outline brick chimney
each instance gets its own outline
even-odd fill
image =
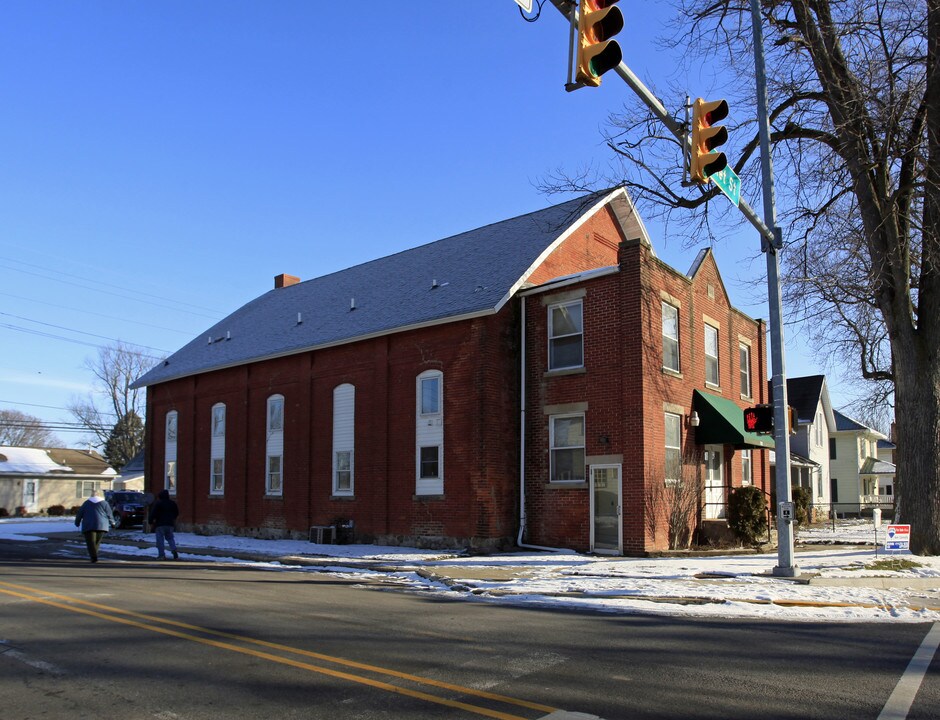
[[[274,277],[275,289],[287,287],[296,284],[300,282],[300,278],[289,274],[281,274]]]

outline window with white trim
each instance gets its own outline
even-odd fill
[[[822,447],[824,442],[823,437],[823,417],[822,413],[817,413],[816,422],[816,446]]]
[[[584,363],[583,350],[583,306],[581,300],[562,303],[549,306],[548,329],[549,344],[548,353],[548,362],[549,370],[576,368],[582,367]]]
[[[91,480],[80,480],[76,482],[76,498],[87,498],[92,496],[99,487],[99,482]]]
[[[681,415],[667,412],[664,414],[665,436],[665,463],[664,467],[666,484],[679,484],[681,477]]]
[[[441,495],[444,491],[443,447],[444,443],[444,418],[443,373],[436,370],[428,370],[416,377],[416,482],[415,491],[417,495]]]
[[[176,493],[177,483],[177,461],[178,415],[177,411],[171,411],[167,413],[165,421],[165,457],[164,480],[164,487],[172,495]]]
[[[680,371],[678,308],[663,301],[662,306],[663,364],[663,368],[676,372]]]
[[[704,325],[704,333],[705,369],[706,370],[705,379],[706,383],[716,386],[720,385],[718,329],[708,324]]]
[[[748,449],[745,449],[741,451],[741,457],[742,473],[741,482],[742,486],[753,485],[753,475],[752,450]]]
[[[283,459],[284,437],[284,398],[281,394],[268,397],[266,411],[266,455],[265,478],[265,494],[279,496],[283,494]]]
[[[225,441],[226,406],[222,403],[217,403],[211,407],[210,452],[210,494],[217,495],[224,494]]]
[[[550,482],[586,482],[585,463],[585,418],[583,414],[573,414],[571,415],[559,415],[550,417]]]
[[[751,357],[750,348],[747,344],[741,343],[739,347],[740,377],[740,394],[744,397],[751,398],[751,374],[750,363]]]
[[[355,429],[355,387],[348,383],[337,386],[333,392],[333,465],[332,469],[333,485],[332,491],[334,495],[346,495],[350,496],[354,494],[354,451]]]

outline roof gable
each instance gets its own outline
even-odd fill
[[[620,188],[581,197],[538,211],[493,224],[311,280],[271,290],[235,311],[137,380],[135,387],[151,385],[180,377],[374,337],[413,328],[495,313],[509,300],[539,264],[584,221],[607,204],[628,236],[640,235],[648,244],[649,238],[624,189]]]

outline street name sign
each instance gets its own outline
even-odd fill
[[[708,179],[714,182],[731,201],[737,208],[740,204],[740,191],[741,183],[740,179],[730,166],[727,166],[719,172],[710,175]]]

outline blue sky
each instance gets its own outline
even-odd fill
[[[0,286],[0,408],[14,408],[51,422],[72,421],[64,406],[91,388],[84,360],[117,339],[151,349],[156,356],[174,351],[232,310],[273,287],[273,276],[285,272],[307,279],[562,201],[539,193],[536,183],[556,169],[604,168],[610,158],[599,133],[609,113],[620,109],[630,90],[614,75],[599,88],[565,93],[567,34],[564,19],[547,3],[538,22],[524,23],[513,0],[470,0],[420,4],[221,0],[6,1],[0,13]],[[677,62],[652,44],[671,14],[667,5],[622,2],[627,25],[619,37],[627,64],[651,87],[707,81],[676,76]],[[763,276],[764,261],[748,262],[760,243],[745,224],[713,247],[733,303],[750,316],[767,318],[766,303],[741,281]],[[656,253],[679,270],[687,270],[697,252],[650,221]],[[800,347],[787,351],[789,375],[821,373]],[[58,432],[67,445],[80,442],[80,434]]]

